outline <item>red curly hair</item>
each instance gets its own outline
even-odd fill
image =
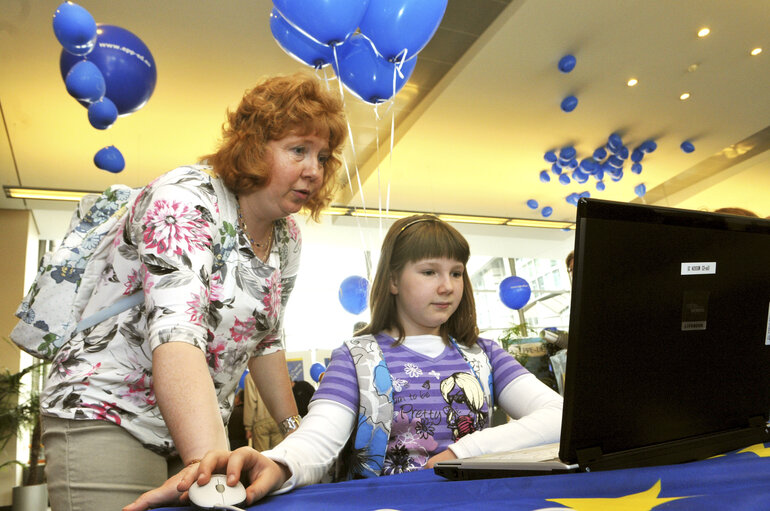
[[[347,128],[342,101],[336,96],[324,89],[319,79],[300,73],[287,76],[277,76],[264,79],[253,88],[246,91],[239,105],[232,111],[228,110],[227,119],[222,128],[222,139],[216,152],[204,157],[222,179],[227,187],[234,192],[244,194],[265,187],[271,178],[271,170],[265,158],[266,144],[272,140],[279,140],[290,134],[300,136],[314,134],[328,140],[330,156],[324,164],[323,180],[319,191],[307,201],[306,206],[311,218],[318,221],[321,210],[331,202],[337,182],[336,173],[341,164],[340,156]]]

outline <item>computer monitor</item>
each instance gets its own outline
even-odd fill
[[[687,210],[582,198],[578,203],[571,312],[560,458],[598,469],[671,463],[699,459],[768,439],[767,422],[770,409],[770,220]]]

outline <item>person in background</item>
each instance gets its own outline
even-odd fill
[[[295,75],[266,78],[244,94],[239,104],[228,114],[218,149],[199,164],[180,167],[158,177],[142,189],[128,211],[82,317],[86,317],[141,289],[143,302],[74,335],[55,356],[40,400],[46,450],[46,474],[52,511],[119,509],[168,479],[181,480],[180,470],[196,466],[207,451],[228,448],[226,423],[232,411],[234,391],[246,366],[264,392],[264,400],[275,420],[296,422],[297,415],[285,360],[282,333],[283,313],[297,276],[302,236],[293,215],[304,208],[315,221],[332,197],[341,148],[347,132],[342,102],[314,76]]]
[[[261,451],[270,449],[278,445],[283,440],[284,435],[279,425],[269,413],[259,391],[251,378],[247,378],[245,384],[243,424],[247,432],[247,436],[251,441],[251,446],[256,449]],[[298,410],[298,415],[301,415]]]
[[[737,207],[725,207],[714,210],[714,212],[718,213],[736,215],[741,216],[754,217],[759,218],[759,215],[758,215],[752,211],[743,208]]]
[[[297,406],[299,415],[303,418],[308,412],[308,407],[316,388],[310,383],[303,380],[298,381],[294,381],[292,385],[292,389]]]
[[[297,431],[272,450],[261,453],[253,449],[218,450],[208,453],[200,464],[186,468],[181,481],[175,479],[141,497],[129,510],[134,511],[175,500],[195,482],[206,484],[213,472],[227,473],[227,484],[235,485],[243,475],[247,480],[247,506],[269,494],[319,482],[338,460],[342,478],[393,474],[431,468],[438,461],[526,447],[559,441],[563,399],[524,368],[495,342],[478,337],[473,295],[466,265],[471,253],[467,242],[456,229],[432,215],[417,215],[395,220],[385,237],[371,292],[371,323],[358,335],[333,352],[327,372],[314,396],[307,415]],[[489,427],[493,399],[514,419],[498,427]],[[350,438],[356,438],[354,449],[343,449]]]

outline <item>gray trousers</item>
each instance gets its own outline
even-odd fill
[[[140,442],[118,425],[107,421],[95,420],[70,420],[43,415],[43,443],[45,447],[46,463],[45,471],[52,511],[70,511],[117,510],[132,502],[144,492],[162,485],[167,478],[184,468],[179,457],[169,460],[143,447]]]

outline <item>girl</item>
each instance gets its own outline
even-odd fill
[[[438,461],[526,447],[558,441],[561,422],[562,398],[540,381],[493,341],[479,338],[472,289],[465,267],[470,255],[468,243],[455,228],[431,215],[419,215],[397,220],[386,235],[371,293],[372,322],[335,352],[305,418],[298,430],[275,448],[261,453],[249,448],[208,453],[199,466],[190,467],[178,486],[172,482],[143,496],[128,510],[139,510],[175,497],[187,490],[195,480],[204,485],[214,471],[227,469],[228,484],[235,485],[242,470],[248,474],[247,502],[251,504],[271,492],[281,493],[297,487],[322,481],[334,464],[336,479],[391,474],[431,467]],[[494,428],[490,426],[493,401],[503,408],[514,420]]]

